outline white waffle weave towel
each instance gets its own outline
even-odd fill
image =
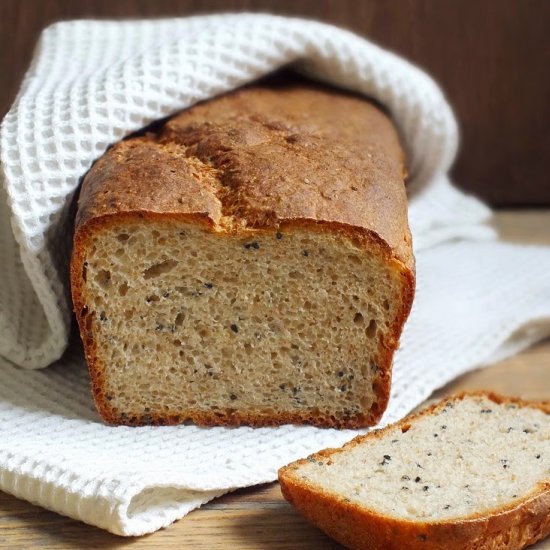
[[[455,117],[438,87],[426,74],[404,60],[351,33],[321,23],[265,15],[239,14],[165,20],[120,22],[78,21],[59,23],[44,30],[20,92],[1,126],[0,260],[0,489],[48,508],[123,535],[138,535],[160,529],[215,496],[238,487],[274,480],[279,466],[323,447],[342,444],[357,432],[286,426],[278,428],[110,427],[103,425],[93,407],[82,352],[76,341],[60,359],[68,343],[71,323],[67,273],[70,244],[70,206],[81,177],[110,144],[154,120],[245,83],[288,64],[309,75],[375,98],[389,108],[398,126],[408,154],[410,175],[410,218],[418,264],[418,294],[396,358],[391,402],[383,423],[399,419],[435,389],[461,373],[519,350],[550,333],[550,248],[510,246],[494,240],[493,231],[485,224],[491,213],[482,203],[457,191],[445,176],[458,148]]]

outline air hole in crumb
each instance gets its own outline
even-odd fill
[[[83,265],[82,272],[82,278],[84,282],[86,282],[87,272],[87,266],[89,265],[85,262]]]
[[[176,327],[181,327],[185,318],[185,314],[183,312],[179,312],[176,316],[174,323]]]
[[[362,314],[359,312],[357,312],[354,317],[354,323],[357,324],[361,324],[364,322],[364,318]]]
[[[145,300],[146,300],[147,303],[153,302],[157,302],[161,299],[156,294],[152,294],[152,295],[147,296]]]
[[[129,239],[129,235],[125,233],[120,233],[122,234],[117,235],[117,240],[120,242],[125,242]]]
[[[384,309],[387,311],[390,309],[390,305],[388,300],[386,299],[385,298],[382,304]]]
[[[119,287],[118,291],[120,296],[126,296],[127,293],[129,289],[129,287],[127,283],[122,283]]]
[[[366,336],[369,338],[374,338],[376,334],[377,329],[377,325],[376,320],[372,319],[369,324],[367,328],[365,330]]]
[[[143,271],[143,275],[145,279],[150,279],[161,275],[169,272],[179,263],[174,260],[166,260],[164,261],[153,265],[147,269]]]
[[[98,284],[103,288],[105,288],[109,286],[111,278],[111,275],[110,271],[106,270],[100,270],[95,277]]]

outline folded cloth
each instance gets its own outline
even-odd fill
[[[401,418],[437,388],[463,372],[515,352],[550,333],[550,248],[513,246],[494,241],[494,233],[486,224],[491,212],[475,198],[465,196],[451,185],[446,174],[455,156],[458,141],[455,117],[439,88],[426,74],[402,59],[349,32],[312,21],[264,15],[234,14],[151,21],[75,21],[56,24],[44,30],[18,97],[3,122],[0,132],[1,174],[0,211],[0,489],[40,505],[122,535],[140,535],[161,528],[209,500],[231,489],[274,480],[278,467],[308,453],[349,440],[357,431],[288,426],[275,428],[115,427],[103,425],[93,407],[82,351],[76,338],[60,360],[68,344],[71,322],[67,279],[74,197],[80,178],[108,145],[152,121],[243,84],[286,65],[310,76],[375,98],[390,110],[406,148],[410,175],[410,218],[418,264],[418,293],[396,357],[391,401],[382,423]]]

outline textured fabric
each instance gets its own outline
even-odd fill
[[[82,175],[110,144],[151,121],[228,90],[288,64],[313,77],[374,97],[388,107],[399,128],[409,159],[410,218],[418,264],[418,294],[396,358],[392,396],[383,423],[399,419],[440,386],[461,373],[517,351],[550,333],[550,248],[511,246],[494,241],[494,233],[486,224],[491,212],[477,200],[462,194],[449,183],[446,173],[454,158],[458,142],[456,120],[440,90],[429,77],[411,64],[348,32],[315,22],[262,15],[238,15],[150,21],[114,22],[78,21],[55,24],[44,31],[17,99],[1,125],[2,187],[0,191],[0,430],[0,489],[48,508],[123,535],[138,535],[159,529],[216,496],[234,488],[273,480],[280,465],[324,447],[342,444],[358,432],[287,426],[277,428],[111,427],[102,424],[90,401],[89,380],[77,337],[60,360],[70,338],[70,312],[67,275],[75,191]]]

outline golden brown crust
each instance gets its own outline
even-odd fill
[[[414,263],[407,217],[403,156],[394,126],[383,113],[364,99],[320,85],[288,83],[276,85],[248,87],[194,107],[169,120],[156,135],[150,134],[118,143],[96,162],[84,180],[80,196],[71,269],[71,284],[74,306],[92,379],[94,397],[101,416],[108,422],[133,425],[148,424],[173,424],[189,420],[204,425],[275,425],[291,422],[350,428],[372,425],[379,421],[387,405],[391,383],[391,362],[405,321],[412,305],[415,284]],[[230,410],[217,414],[200,411],[188,411],[160,416],[127,413],[124,417],[113,410],[106,398],[103,377],[106,366],[99,362],[93,335],[94,321],[85,308],[83,271],[88,238],[94,233],[122,220],[163,220],[202,224],[205,229],[222,236],[261,231],[275,232],[280,229],[307,228],[314,231],[341,232],[361,246],[381,255],[402,278],[402,301],[400,310],[387,338],[380,343],[380,363],[376,388],[378,399],[370,410],[354,417],[340,420],[308,414],[276,414],[269,417]]]
[[[294,474],[295,469],[307,462],[307,457],[279,469],[279,480],[284,497],[290,502],[308,519],[336,540],[351,548],[370,550],[414,550],[418,549],[433,550],[490,550],[500,548],[518,550],[550,535],[550,482],[542,482],[528,495],[507,505],[453,520],[434,522],[408,521],[381,514],[344,499],[340,496],[325,491],[314,491],[308,483]],[[506,398],[490,392],[463,392],[426,408],[391,426],[355,438],[339,449],[327,449],[311,455],[308,459],[326,458],[355,446],[367,439],[379,439],[396,426],[405,427],[415,422],[418,418],[429,415],[449,402],[459,400],[469,396],[484,396],[498,403],[514,403],[522,407],[538,408],[550,415],[550,402],[532,403],[515,398]]]
[[[85,178],[79,200],[77,230],[95,217],[126,212],[146,212],[208,215],[221,231],[239,230],[245,227],[276,228],[280,223],[303,219],[338,223],[372,231],[391,249],[393,255],[410,268],[414,266],[407,220],[407,200],[403,182],[405,171],[402,152],[396,131],[388,117],[367,100],[319,84],[287,84],[251,86],[195,106],[168,121],[158,136],[150,134],[118,143],[99,159]]]

